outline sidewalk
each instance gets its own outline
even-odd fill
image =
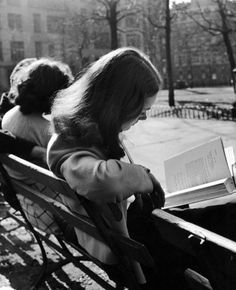
[[[231,104],[236,101],[236,96],[233,91],[232,87],[226,86],[228,87],[199,87],[193,88],[179,89],[174,91],[175,98],[176,104],[180,101],[206,102],[219,103],[227,103]],[[164,103],[168,103],[168,91],[166,90],[161,90],[157,98],[157,104]]]

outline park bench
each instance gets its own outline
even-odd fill
[[[218,264],[214,266],[214,261],[203,263],[203,259],[211,258],[212,248],[216,254],[219,250],[225,255],[227,255],[229,261],[227,270],[231,276],[235,276],[236,273],[233,273],[235,266],[231,268],[231,265],[236,264],[236,242],[215,233],[204,228],[196,225],[163,210],[155,209],[152,213],[154,221],[165,241],[175,246],[181,250],[196,258],[198,261],[200,266],[200,270],[206,273],[212,272],[213,274]],[[219,290],[224,289],[221,284],[220,277],[217,282],[213,285],[209,283],[208,279],[192,269],[185,269],[185,277],[191,289],[202,290],[200,289]],[[226,289],[232,289],[232,281],[228,281],[230,286]],[[226,265],[222,265],[223,268]]]
[[[140,289],[140,285],[133,267],[135,261],[143,265],[150,267],[155,267],[154,261],[145,246],[129,238],[120,235],[113,231],[107,224],[103,217],[103,214],[99,206],[78,195],[69,187],[65,181],[57,178],[49,171],[11,154],[0,154],[0,182],[9,202],[15,209],[20,211],[25,220],[18,219],[14,214],[9,214],[21,223],[26,224],[35,237],[41,249],[43,260],[41,271],[37,279],[32,286],[34,290],[45,281],[49,275],[66,264],[72,262],[99,284],[105,289],[123,289],[125,285],[129,289]],[[114,278],[115,285],[104,280],[85,265],[82,261],[91,261],[105,271],[108,271],[104,267],[98,260],[91,256],[82,248],[78,244],[72,243],[60,235],[55,235],[56,241],[51,239],[50,236],[39,231],[30,224],[16,197],[16,192],[20,192],[21,194],[37,203],[42,207],[52,212],[57,220],[62,218],[69,224],[85,232],[99,240],[105,241],[117,258],[117,271],[121,274],[119,279]],[[223,248],[232,255],[236,255],[236,243],[228,239],[185,221],[168,213],[163,210],[155,209],[152,214],[153,218],[165,240],[173,244],[182,250],[186,251],[192,255],[197,256],[195,244],[199,243],[200,250],[203,252],[208,250],[211,245]],[[32,179],[49,187],[53,190],[73,199],[83,205],[90,218],[75,214],[58,202],[33,189],[22,182],[10,178],[2,165],[6,165],[28,176]],[[218,285],[210,285],[209,281],[199,273],[190,269],[186,269],[185,274],[191,289],[219,289]],[[46,242],[47,244],[63,256],[62,260],[52,267],[48,267],[47,256],[42,241]],[[79,252],[78,257],[71,253],[69,245]],[[116,218],[111,211],[111,218]],[[115,213],[115,206],[113,210]]]
[[[144,245],[126,237],[120,235],[113,231],[107,224],[103,217],[103,214],[99,206],[79,196],[69,187],[65,181],[57,178],[49,171],[11,154],[0,154],[0,181],[3,185],[3,191],[7,195],[6,199],[15,207],[15,209],[20,211],[24,218],[23,223],[27,224],[30,230],[34,235],[40,247],[42,253],[43,261],[42,269],[38,277],[31,289],[37,289],[38,286],[43,283],[49,274],[66,264],[72,262],[93,279],[106,289],[123,289],[125,285],[129,289],[139,289],[140,284],[138,282],[137,275],[134,269],[138,268],[133,266],[135,261],[139,263],[150,267],[154,267],[154,262]],[[99,261],[90,255],[80,246],[67,241],[61,235],[55,236],[58,242],[53,242],[50,238],[50,236],[39,231],[30,224],[16,197],[16,192],[20,192],[24,196],[32,200],[37,203],[42,207],[52,212],[56,220],[63,220],[67,223],[85,232],[95,238],[106,243],[111,249],[117,258],[116,272],[119,272],[119,280],[115,282],[116,286],[111,285],[97,275],[84,265],[83,261],[91,261],[97,265],[103,270],[107,271]],[[76,203],[81,202],[91,219],[81,215],[75,214],[58,202],[41,193],[22,182],[9,177],[6,171],[2,165],[6,165],[16,171],[22,172],[33,180],[42,184],[63,195],[75,200]],[[46,242],[48,245],[63,255],[64,259],[52,268],[47,267],[48,264],[47,257],[42,241]],[[68,244],[78,251],[80,254],[77,258],[69,251]],[[111,218],[115,218],[111,211]],[[114,211],[119,208],[112,207]],[[20,224],[23,221],[18,220]]]

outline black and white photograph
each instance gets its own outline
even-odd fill
[[[236,290],[236,0],[0,0],[0,290],[112,290]]]

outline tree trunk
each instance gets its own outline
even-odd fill
[[[169,106],[174,106],[175,104],[174,96],[173,77],[172,69],[171,52],[171,22],[170,13],[169,0],[166,0],[166,21],[165,25],[166,27],[165,31],[166,45],[166,55],[167,73],[168,82],[169,98]]]
[[[225,13],[225,8],[220,0],[217,0],[218,5],[222,23],[222,29],[221,33],[225,44],[228,58],[230,65],[230,71],[233,82],[234,91],[235,91],[236,85],[236,80],[234,75],[233,70],[236,66],[234,56],[233,50],[229,34],[230,34],[230,30],[227,23],[227,17]]]
[[[118,43],[117,26],[117,5],[116,1],[111,1],[109,5],[110,9],[109,23],[111,35],[111,50],[117,49],[118,47]]]
[[[226,48],[227,53],[229,62],[230,63],[231,77],[234,82],[234,88],[235,86],[235,81],[236,81],[234,76],[233,69],[236,67],[235,62],[233,51],[230,39],[228,33],[224,33],[223,36],[222,34]]]

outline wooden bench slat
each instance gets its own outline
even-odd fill
[[[213,289],[210,284],[208,280],[209,279],[207,279],[195,271],[194,271],[191,269],[186,269],[185,272],[185,277],[191,288],[191,289],[200,290],[213,290]]]
[[[60,202],[56,201],[49,197],[33,189],[29,186],[19,181],[12,179],[12,183],[16,191],[16,192],[20,193],[37,203],[42,207],[52,212],[56,215],[60,214],[59,215],[67,221],[71,225],[85,232],[93,237],[98,240],[104,242],[99,233],[96,227],[87,217],[74,214],[68,209],[66,210],[64,205],[61,205]],[[129,257],[147,266],[154,266],[153,260],[151,256],[144,245],[124,236],[117,234],[110,230],[110,235],[114,237],[115,240],[119,241],[120,247]]]
[[[12,168],[16,171],[18,171],[22,173],[26,176],[38,182],[46,185],[53,190],[57,192],[63,192],[64,195],[71,195],[73,191],[64,180],[58,178],[50,171],[44,168],[38,166],[30,162],[23,159],[12,154],[0,154],[0,160],[3,164],[8,166]]]
[[[194,236],[203,241],[207,241],[216,245],[232,252],[232,253],[236,253],[236,242],[233,241],[220,235],[206,229],[184,220],[171,214],[160,209],[155,209],[152,213],[152,214],[154,221],[158,224],[161,222],[165,222],[165,224],[168,224],[173,226],[176,228],[181,229],[186,232],[188,236],[192,234]]]
[[[71,225],[85,232],[90,235],[96,239],[104,242],[99,233],[96,227],[87,217],[74,214],[58,202],[46,196],[39,193],[28,186],[17,181],[14,179],[13,184],[18,192],[23,193],[25,196],[34,201],[44,208],[54,212],[55,215],[59,214],[63,218]],[[147,266],[153,266],[152,258],[144,245],[133,240],[129,238],[119,235],[112,231],[110,231],[110,235],[114,237],[115,240],[119,241],[121,249],[131,258]]]
[[[92,222],[88,220],[88,218],[74,214],[58,202],[49,197],[48,197],[24,184],[18,181],[14,180],[13,179],[12,183],[17,192],[23,195],[38,204],[43,208],[46,209],[51,212],[55,215],[58,215],[67,220],[69,220],[70,224],[71,225],[76,227],[90,235],[99,240],[102,240],[95,226]]]
[[[2,177],[0,173],[0,179],[3,179],[4,185],[8,185],[8,193],[10,189],[14,194],[19,193],[37,203],[42,208],[49,210],[55,217],[56,221],[62,219],[70,225],[86,233],[96,239],[105,242],[111,249],[117,258],[118,264],[117,271],[121,271],[124,281],[116,281],[117,285],[124,284],[130,289],[135,290],[140,288],[139,281],[143,274],[141,269],[135,261],[139,262],[147,266],[153,266],[154,262],[152,258],[144,245],[127,237],[123,236],[119,234],[109,227],[109,223],[105,221],[106,219],[102,208],[92,202],[87,200],[83,197],[78,196],[68,185],[65,181],[60,179],[55,176],[48,170],[35,165],[12,154],[0,154],[0,163],[28,177],[32,182],[39,183],[49,188],[55,192],[70,198],[70,201],[80,205],[84,207],[85,211],[89,214],[90,220],[86,217],[74,213],[58,201],[54,200],[46,195],[46,190],[42,192],[26,184],[22,181],[9,178],[3,167],[1,167]],[[81,249],[81,254],[90,259],[99,266],[97,259],[92,257]],[[78,245],[73,246],[77,249]],[[65,250],[62,244],[62,250]]]

